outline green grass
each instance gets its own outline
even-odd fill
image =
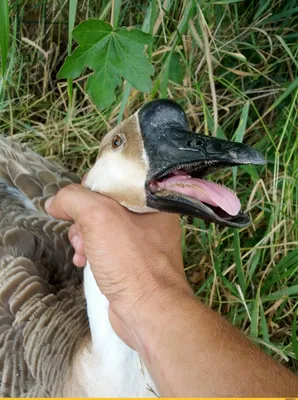
[[[236,231],[220,228],[195,219],[182,218],[183,228],[183,251],[187,276],[198,297],[249,335],[270,354],[293,369],[298,370],[297,320],[298,304],[298,108],[297,42],[298,12],[295,0],[183,1],[173,0],[150,2],[98,1],[70,2],[70,15],[67,3],[34,0],[23,2],[10,2],[11,41],[6,62],[5,47],[2,56],[2,70],[6,71],[6,83],[0,109],[0,131],[28,144],[41,154],[61,160],[71,169],[82,175],[94,162],[101,137],[123,117],[128,116],[146,101],[163,96],[175,99],[185,108],[194,130],[200,132],[245,142],[257,148],[267,157],[267,167],[241,167],[236,171],[227,170],[215,175],[219,181],[236,189],[244,208],[252,215],[253,223],[250,227]],[[73,82],[57,82],[56,75],[71,45],[68,41],[68,24],[78,23],[88,17],[100,17],[116,25],[136,26],[155,35],[154,44],[147,50],[156,70],[151,94],[141,94],[127,84],[117,90],[116,101],[101,113],[91,104],[84,90],[86,80],[84,77]]]
[[[1,62],[1,70],[2,72],[0,78],[0,97],[1,101],[5,88],[4,82],[5,80],[7,68],[7,60],[9,40],[9,27],[8,4],[7,0],[1,0],[0,3],[0,40]]]

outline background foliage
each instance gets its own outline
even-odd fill
[[[2,50],[0,88],[0,132],[27,143],[40,154],[58,159],[80,175],[94,163],[101,136],[123,118],[128,116],[146,101],[160,97],[174,98],[185,108],[194,130],[200,132],[245,142],[256,147],[266,156],[268,163],[264,168],[243,167],[217,174],[218,181],[236,189],[244,207],[253,216],[253,224],[248,228],[236,231],[205,224],[201,220],[183,218],[183,251],[187,276],[198,297],[247,333],[268,352],[294,370],[298,369],[298,354],[296,317],[298,308],[298,139],[297,131],[298,60],[298,8],[295,0],[205,0],[101,1],[87,0],[81,1],[45,0],[11,1],[6,11],[5,0],[0,1],[0,43]],[[108,108],[98,111],[86,95],[86,75],[75,80],[58,81],[56,76],[66,55],[72,50],[71,30],[74,25],[90,17],[103,19],[115,26],[133,26],[155,35],[153,43],[147,47],[149,59],[154,64],[155,72],[151,93],[140,93],[125,82],[116,89],[116,98]],[[8,28],[12,39],[7,47]]]

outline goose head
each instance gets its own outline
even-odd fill
[[[134,114],[116,127],[105,136],[101,143],[95,165],[89,172],[84,182],[85,186],[95,191],[111,197],[130,210],[136,212],[150,212],[157,211],[172,212],[196,217],[225,226],[236,227],[246,227],[250,222],[249,216],[241,211],[241,205],[237,195],[227,188],[213,182],[207,178],[209,174],[218,169],[249,164],[261,165],[266,163],[263,156],[256,150],[246,145],[203,135],[198,133],[191,132],[186,115],[181,107],[173,101],[164,99],[149,102]]]

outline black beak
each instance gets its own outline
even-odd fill
[[[188,122],[185,114],[179,105],[169,100],[157,100],[146,105],[139,111],[139,120],[146,153],[149,160],[149,170],[147,182],[147,206],[164,211],[170,211],[197,217],[213,222],[228,226],[242,227],[248,225],[250,221],[248,216],[240,211],[236,217],[227,215],[219,209],[215,209],[199,201],[177,193],[168,191],[152,192],[152,182],[156,182],[170,176],[177,170],[190,174],[194,178],[200,179],[215,170],[227,167],[248,164],[263,165],[266,161],[258,151],[244,144],[219,139],[188,131]]]
[[[262,155],[256,150],[244,144],[227,141],[183,130],[176,126],[170,124],[162,128],[162,132],[157,130],[154,134],[154,140],[148,140],[145,144],[146,151],[150,161],[150,168],[149,179],[157,179],[169,170],[178,166],[187,166],[194,164],[201,167],[202,172],[201,176],[206,175],[203,173],[205,165],[208,173],[208,166],[234,166],[248,164],[264,165],[265,161]]]

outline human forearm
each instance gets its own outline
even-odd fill
[[[162,304],[156,304],[149,310],[142,312],[144,317],[137,329],[137,348],[147,368],[158,387],[162,396],[175,397],[271,397],[297,396],[298,390],[298,378],[288,370],[278,364],[262,352],[241,333],[225,320],[199,302],[192,296],[183,292],[179,295],[176,291],[166,297],[163,295]]]

